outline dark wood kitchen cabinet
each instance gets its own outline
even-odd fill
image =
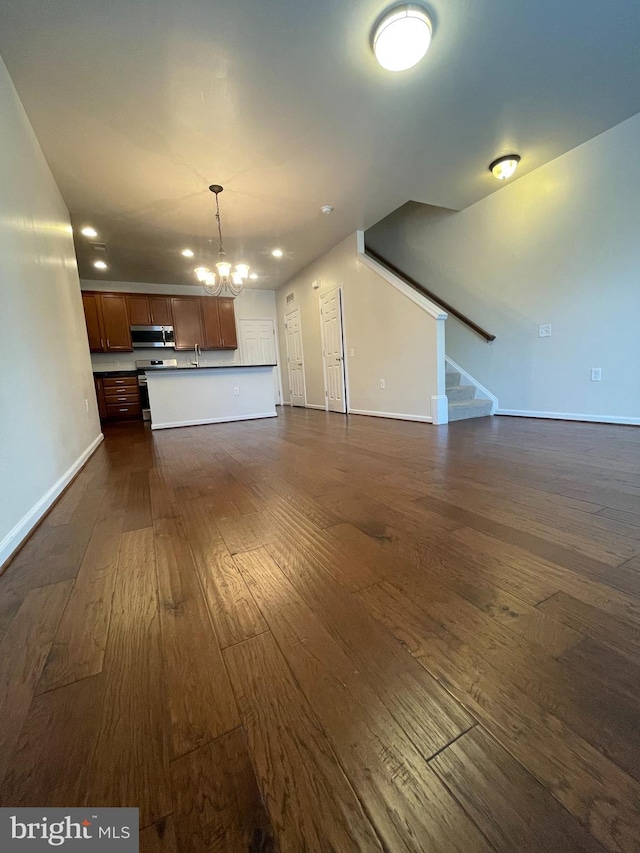
[[[127,295],[127,300],[130,324],[133,325],[173,325],[170,299],[166,297],[151,295],[136,295]]]
[[[130,326],[125,295],[115,294],[101,294],[100,299],[106,352],[132,351],[132,346],[130,331]]]
[[[108,293],[85,291],[82,296],[90,348],[92,352],[132,352],[130,325],[170,325],[174,326],[175,350],[193,350],[197,343],[202,350],[237,349],[237,340],[234,302],[232,298],[220,297],[177,296],[171,297],[154,294]]]
[[[237,338],[235,318],[234,299],[230,298],[219,298],[218,301],[220,324],[221,348],[226,349],[237,349]]]
[[[130,323],[128,313],[126,297],[121,294],[105,293],[89,293],[85,292],[82,296],[90,348],[91,352],[127,352],[133,350],[130,334]]]
[[[187,297],[174,297],[170,300],[174,322],[174,337],[176,350],[194,349],[196,343],[202,348],[204,339],[203,330],[202,313],[199,298]]]
[[[138,419],[142,417],[140,396],[137,375],[118,375],[105,377],[94,376],[100,420],[123,420]]]

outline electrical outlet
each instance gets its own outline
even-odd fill
[[[385,389],[385,381],[384,379],[380,379],[380,389]]]
[[[350,348],[349,353],[349,354],[352,359],[355,355],[355,350],[354,348]]]
[[[240,392],[238,387],[234,387],[233,392],[234,396],[239,396]]]
[[[539,326],[538,333],[539,338],[551,336],[551,324],[544,324]]]
[[[602,377],[602,372],[601,368],[591,368],[591,377],[590,377],[592,382],[597,382],[601,381]]]

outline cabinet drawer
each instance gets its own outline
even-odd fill
[[[141,409],[139,403],[110,403],[108,402],[106,407],[107,409],[107,416],[110,418],[133,418],[141,416]]]
[[[106,392],[111,388],[118,388],[124,386],[133,386],[137,388],[138,384],[137,376],[133,376],[129,377],[115,377],[103,378],[102,381]]]
[[[137,404],[139,403],[139,396],[136,389],[122,388],[124,389],[105,389],[105,402],[110,405],[118,403]]]

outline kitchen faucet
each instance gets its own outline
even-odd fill
[[[200,358],[201,354],[199,345],[200,344],[196,343],[194,349],[195,361],[194,359],[193,364],[197,367],[199,367]]]

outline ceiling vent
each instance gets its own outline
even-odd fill
[[[107,250],[106,244],[102,242],[90,242],[90,246],[94,251],[99,252],[106,252]]]
[[[286,303],[289,304],[293,302],[294,300],[294,292],[287,294],[286,299]]]

